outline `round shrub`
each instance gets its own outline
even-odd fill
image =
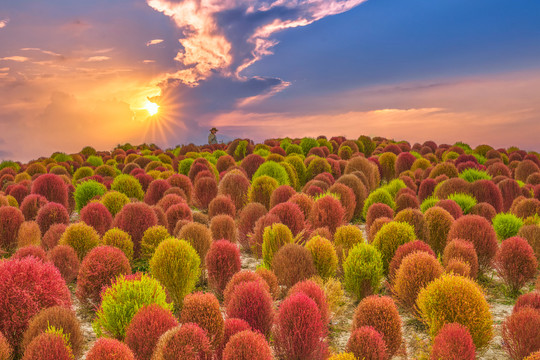
[[[434,179],[438,177],[440,175],[445,175],[449,177],[447,178],[451,178],[458,177],[458,173],[457,169],[454,164],[447,162],[443,162],[445,163],[440,163],[435,166],[431,171],[429,174],[429,177]]]
[[[290,229],[285,225],[280,223],[276,223],[270,226],[269,226],[264,229],[263,237],[262,252],[263,264],[268,267],[272,267],[272,260],[275,254],[283,245],[288,244],[293,242],[293,236]]]
[[[453,200],[449,199],[444,199],[446,200],[440,200],[433,205],[444,209],[451,214],[454,219],[456,219],[462,216],[463,215],[463,211],[461,207]]]
[[[329,322],[330,314],[329,306],[326,297],[325,293],[321,286],[312,280],[305,280],[298,283],[289,290],[288,297],[290,297],[297,293],[301,293],[307,296],[313,300],[316,304],[319,310],[320,317],[322,322],[323,326],[327,326]]]
[[[135,360],[135,357],[133,353],[127,345],[115,339],[103,338],[99,338],[94,344],[86,356],[86,360],[104,360],[108,359],[123,360]]]
[[[244,320],[255,330],[260,332],[268,338],[273,323],[274,313],[271,296],[266,288],[258,281],[248,281],[237,284],[231,294],[230,299],[226,304],[226,313],[228,318],[238,318]]]
[[[60,176],[53,174],[44,174],[39,176],[32,182],[31,193],[40,195],[44,196],[47,200],[51,202],[55,202],[61,204],[67,208],[68,204],[68,191],[65,183]]]
[[[133,243],[129,234],[124,231],[117,228],[112,228],[106,232],[103,236],[101,241],[103,245],[111,246],[120,249],[127,258],[130,262],[133,258]]]
[[[115,217],[112,226],[120,229],[128,233],[131,237],[134,247],[134,258],[139,259],[140,255],[141,242],[144,232],[150,227],[157,225],[157,216],[150,206],[141,202],[131,203],[124,206],[120,212]]]
[[[205,177],[197,180],[194,184],[194,196],[197,204],[199,208],[203,209],[207,209],[210,202],[216,196],[218,192],[218,188],[217,183],[214,177]]]
[[[420,291],[416,303],[420,314],[423,320],[429,328],[429,332],[432,337],[436,336],[445,324],[455,322],[467,327],[477,348],[481,348],[487,345],[493,336],[493,322],[489,307],[484,295],[479,287],[473,280],[452,274],[444,274],[429,284]]]
[[[94,180],[88,180],[81,183],[76,186],[74,195],[76,206],[76,210],[79,211],[89,203],[93,199],[102,195],[106,193],[107,189],[104,185]]]
[[[391,222],[382,226],[380,230],[377,233],[372,243],[373,246],[381,253],[384,271],[386,274],[388,271],[389,264],[399,246],[411,241],[415,240],[416,235],[415,235],[413,227],[407,223]]]
[[[102,236],[103,236],[110,227],[113,221],[112,216],[106,207],[102,203],[96,202],[92,202],[83,207],[80,213],[80,220],[91,226]]]
[[[267,213],[267,209],[262,204],[255,202],[257,203],[249,203],[241,210],[239,214],[237,223],[238,239],[241,246],[245,249],[249,249],[249,235],[252,234],[257,220],[263,216]]]
[[[65,283],[57,269],[50,263],[45,263],[33,257],[24,258],[4,261],[0,261],[0,330],[13,348],[17,350],[23,334],[27,327],[29,320],[42,309],[56,305],[71,307],[71,295]]]
[[[370,360],[383,360],[387,359],[386,348],[386,344],[381,334],[371,326],[361,326],[352,333],[347,343],[347,351],[351,352],[355,356],[352,358]]]
[[[430,359],[434,360],[445,359],[476,360],[476,350],[470,334],[467,328],[457,323],[449,323],[444,325],[437,335],[434,339]]]
[[[540,328],[540,312],[531,308],[524,308],[508,316],[504,322],[502,328],[503,347],[512,359],[522,359],[527,356],[540,350],[540,333],[537,328]]]
[[[1,332],[0,333],[0,359],[5,360],[10,360],[13,353],[13,349],[12,348],[9,344],[7,340]]]
[[[261,164],[265,162],[265,159],[261,156],[257,154],[250,154],[243,159],[240,165],[246,172],[247,173],[248,179],[252,179],[253,174],[254,174]]]
[[[230,197],[225,195],[218,195],[209,203],[208,208],[208,216],[211,218],[217,215],[223,214],[228,215],[234,218],[236,214],[236,209],[234,204]]]
[[[449,260],[445,268],[445,273],[453,273],[453,274],[471,278],[471,269],[470,265],[461,259],[457,258],[454,258]]]
[[[456,259],[462,260],[470,266],[470,277],[474,279],[477,277],[478,271],[478,259],[474,245],[470,242],[465,240],[457,239],[449,241],[444,250],[442,258],[443,264],[445,268],[448,266],[451,260]]]
[[[272,208],[279,204],[286,202],[291,197],[296,194],[296,191],[291,186],[287,185],[281,185],[273,191],[270,201],[270,208]]]
[[[17,237],[20,226],[24,223],[25,219],[21,211],[15,207],[7,206],[0,206],[0,249],[9,252],[14,250],[17,246]]]
[[[266,291],[270,292],[270,288],[268,284],[262,277],[262,276],[255,272],[247,270],[243,270],[234,274],[230,280],[227,284],[224,293],[224,305],[227,305],[237,285],[244,282],[254,281],[259,282]]]
[[[285,169],[277,163],[273,161],[267,161],[260,165],[252,177],[253,183],[259,177],[264,176],[268,176],[274,179],[278,182],[278,185],[289,185],[289,178]]]
[[[443,251],[449,238],[448,234],[451,228],[454,223],[454,219],[450,213],[442,208],[436,206],[427,210],[424,214],[424,233],[426,242],[427,242],[436,254],[441,254]]]
[[[224,331],[221,343],[219,347],[215,351],[215,356],[217,360],[221,360],[223,357],[223,352],[227,344],[232,336],[243,331],[247,330],[251,330],[250,325],[245,321],[241,319],[233,318],[227,318],[224,322]]]
[[[241,270],[241,266],[240,253],[236,245],[226,240],[218,240],[220,241],[213,242],[205,257],[205,261],[208,274],[208,280],[209,286],[219,295],[221,296],[227,284],[234,274]]]
[[[298,193],[294,195],[287,201],[294,203],[298,205],[304,214],[304,218],[308,218],[314,203],[313,199],[309,196],[303,193]]]
[[[334,242],[337,248],[347,251],[354,247],[356,244],[365,242],[362,233],[362,232],[357,226],[353,225],[344,225],[337,228],[334,234]]]
[[[463,213],[464,214],[468,214],[471,208],[475,205],[476,205],[477,201],[474,197],[468,194],[460,193],[455,193],[448,195],[448,199],[455,201],[460,207]]]
[[[101,202],[107,209],[113,217],[122,209],[124,205],[129,204],[130,200],[125,194],[117,191],[109,191],[102,196],[100,200]]]
[[[123,339],[127,328],[133,317],[138,311],[142,307],[146,305],[155,304],[167,310],[171,310],[173,306],[166,301],[167,295],[159,281],[149,276],[143,275],[125,277],[121,274],[112,285],[103,291],[101,304],[96,313],[96,317],[92,325],[95,332],[98,337],[105,336]]]
[[[418,251],[407,255],[402,261],[397,271],[393,285],[393,292],[400,303],[406,308],[413,309],[418,293],[422,288],[435,279],[441,276],[444,270],[438,260],[432,255],[424,251]]]
[[[99,235],[94,228],[82,222],[74,223],[68,226],[62,235],[59,242],[60,245],[68,245],[74,248],[77,254],[78,258],[82,261],[88,252],[99,245],[100,241]]]
[[[188,223],[182,227],[177,237],[186,241],[195,249],[200,259],[205,259],[206,255],[210,248],[212,243],[212,235],[211,230],[207,227],[201,224],[197,223]],[[219,222],[219,216],[218,219]]]
[[[84,258],[82,262],[78,273],[76,295],[81,302],[88,303],[90,299],[94,304],[99,304],[101,297],[100,295],[103,288],[110,285],[118,275],[131,274],[131,268],[128,259],[120,249],[109,246],[100,246],[91,250]]]
[[[393,300],[387,296],[381,297],[374,295],[365,298],[359,303],[355,311],[353,318],[352,332],[361,327],[370,325],[373,329],[381,334],[387,347],[387,355],[389,359],[395,354],[400,347],[402,342],[402,323],[396,306]]]
[[[275,215],[279,218],[281,223],[285,224],[291,231],[293,236],[297,236],[305,227],[304,219],[304,215],[302,211],[298,205],[294,203],[290,202],[285,202],[277,205],[271,209],[269,213]]]
[[[270,207],[270,202],[271,196],[273,192],[279,185],[278,181],[270,176],[262,175],[253,180],[252,185],[250,189],[248,194],[249,202],[257,202],[263,204],[268,210]]]
[[[382,257],[380,253],[374,246],[363,243],[359,243],[350,250],[346,259],[343,265],[344,277],[344,282],[346,289],[355,294],[358,299],[362,299],[367,296],[377,292],[380,286],[383,275],[383,266]]]
[[[249,191],[250,186],[250,182],[246,176],[238,171],[231,171],[224,176],[219,183],[218,188],[218,194],[228,196],[231,198],[235,207],[236,211],[240,211],[247,203],[247,197],[246,195]]]
[[[337,179],[336,184],[341,184],[345,185],[350,188],[353,192],[355,197],[356,204],[354,212],[353,218],[359,218],[361,215],[364,207],[364,203],[368,195],[368,191],[365,184],[356,176],[351,174],[341,176]]]
[[[326,195],[316,200],[311,210],[308,220],[313,228],[328,227],[331,233],[334,233],[338,227],[344,223],[345,212],[339,200],[331,196]]]
[[[454,221],[448,233],[448,240],[459,239],[463,239],[472,242],[475,247],[478,257],[479,267],[483,269],[488,269],[497,251],[498,245],[495,231],[489,222],[485,218],[478,215],[465,215]]]
[[[493,206],[496,212],[500,212],[503,211],[503,199],[502,194],[499,188],[493,181],[485,180],[480,180],[475,182],[471,185],[470,190],[471,194],[475,197],[478,203],[482,202],[486,202]]]
[[[71,246],[65,245],[56,246],[47,253],[47,257],[54,265],[59,271],[62,277],[67,284],[71,283],[77,276],[80,266],[80,262],[75,251]]]
[[[212,238],[215,240],[225,239],[233,243],[237,243],[237,232],[236,225],[234,220],[231,216],[223,214],[224,215],[217,215],[213,217],[210,223],[210,230],[212,234]]]
[[[496,254],[494,261],[494,266],[500,276],[509,287],[512,292],[516,292],[524,286],[526,282],[535,278],[538,265],[538,262],[532,248],[525,239],[518,237],[512,237],[503,241],[499,249]]]
[[[514,306],[513,311],[514,313],[524,308],[529,307],[534,309],[540,311],[540,292],[536,291],[532,291],[534,292],[527,293],[520,296],[518,298]]]
[[[35,338],[33,340],[26,349],[22,358],[24,360],[73,360],[73,355],[67,339],[61,331],[58,332],[52,331],[48,332],[42,333]]]
[[[42,310],[31,319],[25,332],[23,338],[21,345],[21,349],[26,349],[31,342],[41,334],[47,332],[47,330],[53,327],[57,330],[62,330],[62,333],[68,337],[70,346],[74,356],[79,357],[82,353],[84,343],[84,339],[81,330],[80,323],[75,314],[72,310],[61,306],[53,306]]]
[[[184,220],[193,221],[192,213],[190,207],[185,203],[181,203],[170,206],[165,213],[166,218],[168,225],[168,230],[171,235],[173,233],[176,225],[179,220]]]
[[[41,232],[38,224],[34,221],[24,221],[20,226],[17,235],[17,247],[22,248],[20,247],[25,247],[31,245],[40,245],[41,241]]]
[[[526,239],[533,249],[535,253],[536,258],[540,260],[540,226],[536,224],[537,225],[533,224],[529,225],[525,225],[521,227],[517,235],[518,236]]]
[[[133,317],[126,331],[125,342],[133,352],[136,358],[140,360],[150,360],[161,335],[173,328],[179,325],[178,321],[170,311],[156,304],[151,304],[141,308]]]
[[[327,345],[324,340],[326,330],[322,322],[317,305],[311,298],[302,293],[297,293],[283,300],[280,306],[276,321],[275,338],[276,350],[277,354],[283,358],[292,359],[326,359]]]
[[[324,279],[332,277],[336,274],[338,263],[338,259],[336,251],[331,241],[321,236],[314,236],[307,242],[305,246],[311,253],[315,267],[319,276]],[[263,253],[264,251],[264,242],[263,244]],[[273,225],[278,226],[279,224]]]
[[[511,237],[516,236],[519,230],[523,225],[523,220],[515,215],[511,213],[498,213],[492,220],[493,226],[499,240],[501,241]]]
[[[373,203],[367,211],[365,225],[366,223],[366,231],[368,231],[371,225],[377,218],[384,217],[388,218],[393,219],[394,215],[394,211],[391,207],[386,204],[382,203]]]
[[[158,207],[165,213],[171,206],[182,203],[185,203],[186,201],[182,196],[175,194],[167,194],[162,198],[158,201],[157,206]]]
[[[517,197],[514,201],[510,210],[513,213],[519,217],[524,218],[537,215],[540,213],[540,200],[533,198],[526,198],[519,201]],[[529,193],[529,190],[523,190]]]
[[[272,261],[272,268],[278,280],[279,284],[289,288],[293,286],[298,282],[309,278],[316,274],[316,270],[310,252],[303,246],[296,244],[285,244],[275,254]]]
[[[182,310],[180,314],[180,323],[195,323],[205,331],[212,347],[215,348],[221,343],[224,329],[224,321],[220,309],[220,305],[218,300],[213,294],[209,293],[196,292],[185,296],[183,303]]]
[[[45,205],[48,201],[46,198],[38,194],[31,194],[26,196],[20,204],[20,209],[24,217],[27,221],[35,220],[37,216],[39,209]]]
[[[226,345],[223,352],[223,360],[269,360],[273,359],[271,350],[266,340],[262,334],[248,330],[244,330],[232,335]]]
[[[69,225],[69,216],[67,211],[65,207],[60,204],[52,202],[49,202],[39,209],[36,220],[40,228],[42,234],[46,234],[50,227],[55,224],[62,224]]]
[[[145,194],[144,198],[144,202],[149,205],[153,205],[157,204],[160,199],[164,196],[164,192],[172,186],[165,180],[161,179],[156,179],[151,182],[148,187]]]
[[[408,255],[412,253],[422,251],[427,253],[435,257],[435,254],[428,244],[419,240],[415,240],[404,244],[398,247],[389,265],[388,278],[391,284],[393,282],[397,272],[404,258]]]
[[[11,259],[21,259],[28,256],[32,256],[42,261],[46,261],[47,257],[45,252],[41,247],[34,245],[30,245],[19,248],[12,256]]]
[[[539,167],[536,163],[532,161],[527,159],[520,162],[515,170],[515,179],[521,181],[525,182],[528,176],[532,174],[540,171]]]
[[[273,299],[277,299],[280,295],[280,289],[279,287],[277,278],[272,270],[259,266],[256,270],[256,274],[257,274],[265,281],[269,288],[270,294],[272,295]]]
[[[372,204],[378,203],[382,203],[388,205],[391,209],[395,209],[395,203],[390,193],[386,189],[382,188],[378,188],[378,189],[369,194],[367,198],[364,203],[362,215],[363,219],[367,219],[367,213]]]
[[[156,347],[152,360],[187,359],[207,360],[211,359],[212,352],[210,344],[205,331],[196,324],[191,323],[187,323],[169,330],[161,336]]]
[[[408,208],[400,211],[394,216],[394,221],[400,222],[404,222],[410,224],[414,229],[417,239],[421,240],[425,240],[424,225],[425,223],[424,218],[424,214],[420,210]]]
[[[160,243],[150,261],[150,272],[166,288],[177,307],[180,308],[185,296],[191,292],[199,278],[200,272],[200,257],[192,246],[184,240],[180,240],[173,238],[168,238]]]
[[[410,208],[413,209],[419,209],[420,205],[416,196],[417,195],[406,194],[402,194],[396,197],[396,211],[401,211],[401,210]]]
[[[111,190],[117,191],[124,194],[129,198],[134,198],[142,202],[144,196],[144,192],[141,184],[135,177],[127,174],[122,174],[115,177],[113,182],[111,185]]]
[[[469,214],[474,215],[479,215],[485,218],[490,222],[492,221],[493,217],[495,217],[496,213],[496,212],[492,205],[489,204],[484,202],[479,202],[481,203],[478,203],[470,209]]]

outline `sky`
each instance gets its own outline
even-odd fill
[[[273,137],[336,136],[355,138],[361,135],[380,136],[413,143],[433,140],[439,143],[465,142],[474,146],[485,142],[497,148],[513,146],[540,152],[540,2],[536,0],[136,0],[51,1],[0,1],[0,158],[26,161],[61,151],[72,154],[88,144],[100,150],[109,150],[118,144],[153,142],[164,148],[189,143],[204,144],[210,127],[218,127],[218,139],[225,142],[240,137],[259,141]],[[149,114],[152,102],[160,106],[156,115]]]

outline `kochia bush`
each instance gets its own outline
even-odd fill
[[[156,347],[152,360],[186,359],[207,360],[211,360],[212,352],[209,341],[204,330],[200,328],[197,324],[187,323],[169,330],[161,336]]]
[[[100,242],[99,235],[94,228],[82,222],[74,223],[68,226],[62,235],[59,242],[60,245],[68,245],[74,248],[80,261],[82,261],[89,251],[98,246]]]
[[[316,200],[311,210],[308,220],[313,228],[328,227],[331,233],[334,233],[338,227],[344,223],[345,212],[343,207],[339,201],[333,197],[326,195]]]
[[[181,313],[180,314],[180,323],[194,323],[196,324],[206,331],[207,336],[213,348],[216,348],[220,343],[223,336],[224,328],[224,321],[220,309],[220,305],[218,300],[213,294],[209,293],[195,292],[197,293],[188,294],[184,299]]]
[[[377,233],[372,243],[372,245],[380,251],[382,257],[384,272],[387,273],[388,271],[389,264],[399,246],[411,241],[415,240],[416,236],[413,227],[407,223],[391,222],[382,226],[382,227]]]
[[[476,360],[476,350],[470,334],[466,327],[457,323],[449,323],[444,325],[438,334],[434,339],[430,359],[433,360],[445,359],[466,360]]]
[[[299,244],[284,244],[275,254],[272,261],[272,268],[277,278],[280,285],[283,285],[289,288],[293,286],[298,282],[309,278],[316,274],[316,270],[310,252],[304,247]]]
[[[523,225],[523,220],[515,215],[511,213],[498,213],[492,220],[493,226],[499,240],[501,241],[506,239],[517,235],[520,229]]]
[[[371,326],[362,326],[353,331],[347,343],[347,350],[354,354],[353,359],[379,360],[383,360],[387,359],[386,344],[381,334]]]
[[[74,195],[76,206],[76,210],[79,211],[83,208],[93,199],[105,194],[107,189],[104,185],[94,180],[88,180],[81,183],[76,186]]]
[[[222,295],[225,288],[231,277],[241,269],[240,253],[236,245],[226,240],[218,240],[220,241],[213,242],[205,258],[206,268],[208,272],[208,279],[209,285],[218,295]]]
[[[383,276],[383,266],[382,257],[380,253],[374,246],[363,243],[359,243],[350,250],[346,259],[343,265],[345,287],[359,299],[362,299],[367,296],[376,293],[380,287]]]
[[[129,198],[134,198],[142,202],[144,196],[144,192],[142,188],[141,183],[134,177],[130,175],[125,174],[121,174],[116,177],[111,185],[111,190],[114,190],[124,194]]]
[[[268,343],[262,334],[249,330],[245,330],[232,335],[227,343],[223,352],[223,360],[249,360],[253,359],[262,360],[273,360],[272,352]]]
[[[494,261],[495,268],[499,275],[510,288],[511,292],[516,292],[525,285],[527,281],[534,279],[537,272],[538,262],[532,248],[525,239],[518,237],[512,237],[503,241],[499,249],[496,254]]]
[[[44,196],[47,200],[51,202],[55,202],[61,204],[67,208],[68,206],[68,192],[66,184],[59,175],[52,174],[44,174],[39,176],[32,182],[31,193],[34,194],[38,194]]]
[[[531,308],[524,308],[512,314],[506,318],[503,324],[502,329],[503,346],[512,359],[522,359],[532,353],[540,350],[540,333],[537,328],[540,328],[540,312]]]
[[[60,330],[58,333],[54,332],[44,332],[39,335],[29,344],[24,353],[23,360],[73,360],[73,354],[64,335]]]
[[[104,338],[100,338],[95,342],[93,346],[88,353],[86,357],[87,360],[105,360],[109,359],[126,360],[135,360],[135,357],[133,353],[127,345],[115,339]]]
[[[321,236],[314,236],[304,245],[311,253],[315,267],[319,276],[325,279],[332,277],[336,274],[338,263],[338,257],[335,249],[331,241]]]
[[[0,206],[0,249],[9,252],[14,250],[17,246],[17,237],[19,229],[25,220],[23,215],[19,209],[9,206]]]
[[[77,276],[80,265],[80,262],[75,251],[71,246],[65,245],[59,245],[48,251],[47,257],[49,259],[59,271],[62,277],[67,284],[71,283]]]
[[[115,217],[112,226],[120,229],[128,233],[131,237],[134,247],[134,258],[138,259],[140,255],[141,242],[144,232],[150,227],[157,225],[157,216],[150,206],[141,202],[131,203],[124,206],[120,212]]]
[[[102,203],[97,202],[93,202],[86,205],[80,212],[80,220],[93,227],[102,237],[108,229],[109,230],[113,221],[113,217],[108,210]]]

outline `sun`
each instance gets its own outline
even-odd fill
[[[158,104],[148,101],[147,101],[145,105],[145,109],[146,109],[150,116],[157,114],[160,106]]]

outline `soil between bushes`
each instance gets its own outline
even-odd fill
[[[510,315],[516,299],[505,296],[503,283],[493,272],[483,276],[479,282],[486,294],[494,322],[494,337],[487,347],[477,352],[477,359],[484,360],[500,360],[511,359],[502,348],[501,325],[505,318]],[[402,321],[403,341],[402,346],[398,352],[392,359],[429,359],[430,339],[426,327],[409,312],[399,307],[399,311]],[[333,352],[337,353],[345,351],[350,334],[354,312],[358,302],[347,293],[345,293],[343,307],[338,315],[332,318],[329,328],[328,342]],[[91,308],[81,304],[75,295],[75,285],[71,284],[70,288],[72,295],[73,307],[80,322],[85,342],[82,360],[86,359],[86,354],[96,340],[96,336],[92,328],[92,322],[96,312]],[[241,259],[242,269],[254,271],[261,261],[248,252],[241,251]],[[366,237],[364,225],[358,225]],[[78,215],[71,217],[72,222],[77,221]],[[387,289],[383,288],[381,294],[388,294]],[[221,308],[224,315],[226,310]]]

